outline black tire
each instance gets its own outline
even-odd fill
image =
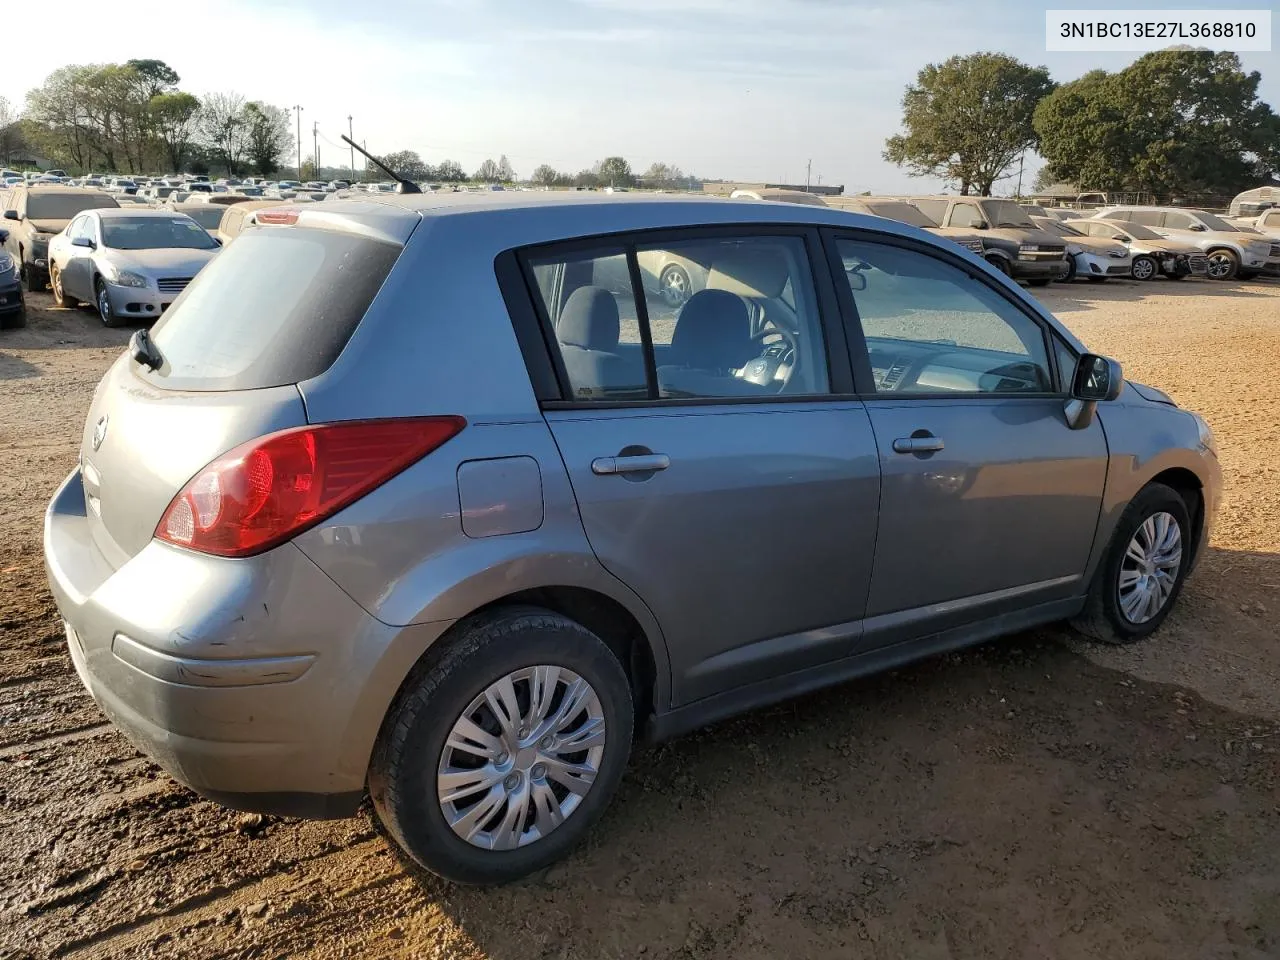
[[[1005,258],[999,256],[989,255],[985,257],[987,262],[1004,275],[1008,277],[1012,277],[1012,270],[1010,264]]]
[[[1209,262],[1208,271],[1208,278],[1225,282],[1236,279],[1240,266],[1240,259],[1233,250],[1224,248],[1212,250],[1208,255]],[[1214,270],[1218,271],[1216,276]]]
[[[1158,483],[1152,483],[1140,490],[1123,512],[1092,581],[1085,607],[1071,623],[1076,629],[1092,639],[1111,644],[1127,644],[1148,636],[1159,628],[1175,604],[1185,581],[1192,556],[1193,541],[1190,517],[1185,502],[1173,489]],[[1120,574],[1126,551],[1138,528],[1149,518],[1159,513],[1167,513],[1177,521],[1181,537],[1182,557],[1171,592],[1158,612],[1149,620],[1138,624],[1125,617],[1120,604]]]
[[[1068,270],[1065,276],[1059,279],[1059,282],[1066,283],[1073,283],[1077,277],[1078,269],[1077,265],[1073,257],[1067,257]]]
[[[66,297],[61,287],[61,279],[60,272],[55,266],[51,265],[50,272],[51,285],[55,302],[59,307],[66,308],[76,308],[80,302],[75,298]]]
[[[669,264],[662,271],[659,278],[659,293],[668,306],[675,308],[680,306],[689,299],[691,292],[691,280],[687,272],[677,264]]]
[[[1156,279],[1160,274],[1160,268],[1154,258],[1144,255],[1134,256],[1132,263],[1132,276],[1134,280],[1149,281]]]
[[[17,310],[0,317],[0,329],[18,329],[26,327],[27,323],[27,316],[25,304]]]
[[[590,631],[568,618],[537,607],[512,607],[481,614],[457,625],[437,653],[429,654],[409,677],[385,719],[370,763],[369,788],[375,811],[390,836],[414,861],[437,875],[458,883],[489,884],[508,882],[545,867],[568,854],[604,811],[625,770],[633,738],[634,709],[627,675],[610,649]],[[453,832],[437,799],[436,776],[446,741],[455,723],[487,686],[517,669],[546,663],[570,669],[588,682],[600,698],[607,734],[597,777],[579,805],[547,836],[507,852],[476,847]]]
[[[104,326],[109,327],[117,327],[121,321],[111,309],[109,296],[107,294],[105,283],[99,278],[95,283],[95,305]]]
[[[33,265],[26,265],[24,272],[24,277],[26,289],[30,292],[43,292],[46,287],[45,277],[41,270]]]

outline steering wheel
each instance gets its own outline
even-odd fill
[[[754,334],[752,340],[760,343],[762,348],[761,355],[747,362],[742,369],[741,379],[763,386],[772,387],[775,383],[775,378],[779,369],[785,364],[787,368],[778,391],[784,393],[796,368],[797,339],[794,333],[775,326],[771,326]],[[775,336],[780,339],[766,344],[764,340]]]

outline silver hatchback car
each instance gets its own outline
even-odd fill
[[[48,573],[77,671],[104,711],[140,749],[197,792],[235,808],[309,816],[351,816],[367,791],[390,835],[424,867],[464,883],[508,881],[562,857],[600,815],[622,777],[635,737],[666,738],[749,708],[1035,625],[1069,618],[1098,640],[1130,642],[1158,628],[1208,539],[1221,475],[1208,426],[1155,389],[1125,382],[1116,362],[1093,355],[1019,286],[957,246],[902,223],[811,206],[660,197],[509,192],[485,195],[382,196],[268,209],[195,279],[149,334],[140,330],[94,393],[78,466],[52,498],[43,532]],[[644,284],[639,261],[656,251],[704,267],[705,285],[676,306]]]

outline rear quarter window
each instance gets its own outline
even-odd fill
[[[332,364],[358,325],[403,248],[397,244],[332,230],[285,227],[269,227],[247,231],[211,261],[154,327],[151,337],[165,359],[160,369],[143,373],[155,385],[180,390],[211,391],[254,389],[296,383],[322,373]]]

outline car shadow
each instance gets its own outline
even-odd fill
[[[846,955],[853,944],[875,957],[1045,956],[1066,937],[1082,957],[1158,949],[1179,956],[1186,942],[1206,943],[1222,927],[1255,930],[1260,943],[1280,944],[1280,917],[1251,886],[1280,872],[1280,821],[1275,817],[1276,747],[1265,723],[1203,700],[1188,684],[1149,683],[1078,654],[1079,636],[1064,626],[1035,630],[764,709],[661,745],[640,749],[602,822],[568,859],[521,882],[490,889],[456,887],[410,867],[421,889],[483,956],[499,960],[554,956],[736,957]],[[1216,589],[1223,577],[1262,586],[1279,582],[1280,555],[1213,551],[1161,635],[1130,648],[1158,658],[1164,634],[1201,625],[1199,653],[1236,627]],[[397,917],[398,933],[412,946],[415,926]]]
[[[1028,291],[1052,311],[1065,313],[1092,310],[1098,302],[1139,302],[1154,296],[1178,298],[1186,297],[1199,298],[1254,299],[1271,297],[1278,285],[1274,281],[1259,279],[1248,281],[1218,282],[1205,279],[1186,279],[1178,282],[1162,278],[1151,281],[1112,279],[1102,283],[1092,283],[1082,279],[1068,284],[1060,283]],[[1254,285],[1272,290],[1252,289]]]
[[[73,349],[115,347],[123,347],[135,330],[145,325],[144,323],[128,324],[110,328],[103,326],[96,312],[89,305],[66,308],[57,306],[50,293],[26,293],[27,323],[23,328],[0,332],[0,346],[16,351],[51,349]]]
[[[37,377],[43,372],[36,366],[20,358],[4,353],[0,353],[0,380],[10,380]]]

